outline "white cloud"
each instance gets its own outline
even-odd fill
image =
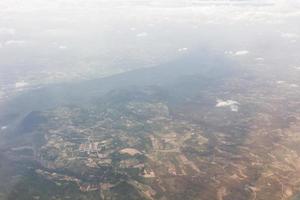
[[[24,81],[19,81],[21,82],[16,82],[15,84],[15,88],[22,88],[28,85],[28,83]]]
[[[296,88],[300,87],[299,86],[298,84],[292,83],[286,83],[286,81],[277,81],[277,84],[284,84],[285,87]]]
[[[241,51],[236,51],[235,54],[237,56],[241,56],[249,54],[249,51],[247,50],[239,50]]]
[[[179,47],[178,52],[185,52],[189,49],[185,47],[184,48],[180,48]]]
[[[294,66],[295,71],[296,70],[300,70],[300,67],[298,66]]]
[[[4,43],[6,46],[13,45],[22,45],[26,43],[26,41],[22,40],[9,40]]]
[[[15,29],[3,27],[1,27],[0,30],[0,34],[10,35],[14,35],[15,33]]]
[[[286,82],[284,81],[280,80],[275,83],[279,84],[284,84]]]
[[[229,51],[225,51],[224,54],[228,55],[241,56],[249,54],[249,51],[247,50],[240,50],[235,52],[231,51],[227,50]]]
[[[139,33],[135,36],[140,37],[147,37],[148,35],[148,33],[146,32],[143,32]]]
[[[281,33],[281,37],[291,39],[295,39],[299,38],[299,35],[295,33]]]
[[[265,59],[261,57],[257,57],[256,59],[255,57],[255,60],[261,62],[265,60]]]
[[[298,88],[300,86],[296,84],[290,84],[289,86],[293,88]]]
[[[63,50],[67,49],[67,46],[62,45],[58,47],[60,48],[59,49]]]
[[[234,53],[231,51],[225,51],[224,54],[228,55],[232,55]]]
[[[226,101],[219,99],[218,98],[216,105],[216,107],[228,107],[232,110],[230,111],[237,112],[239,108],[238,106],[240,104],[236,101],[232,100],[224,100]]]

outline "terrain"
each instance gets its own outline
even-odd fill
[[[101,85],[83,83],[66,87],[68,92],[74,94],[80,101],[80,92],[85,100],[80,103],[66,99],[58,104],[55,99],[45,104],[26,104],[17,115],[14,109],[2,116],[2,122],[9,122],[15,126],[2,131],[1,159],[0,170],[3,176],[0,199],[162,199],[205,199],[209,200],[250,199],[296,199],[300,192],[300,122],[299,109],[300,95],[295,82],[291,83],[278,80],[284,76],[294,77],[289,80],[297,80],[298,75],[289,70],[284,73],[263,73],[253,70],[246,73],[235,67],[233,63],[223,66],[208,61],[197,68],[200,58],[195,62],[178,61],[176,66],[170,64],[156,69],[148,69],[117,76],[106,80],[99,80],[111,86],[102,91]],[[27,102],[44,92],[49,93],[49,89],[31,92],[20,96],[20,100]],[[90,96],[83,90],[90,85]],[[60,91],[59,86],[55,86],[51,91]],[[173,74],[169,73],[169,66],[173,67]],[[95,94],[96,87],[99,93]]]

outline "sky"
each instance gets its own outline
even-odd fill
[[[171,0],[75,0],[0,0],[0,99],[6,97],[12,93],[20,92],[28,88],[39,87],[45,84],[103,77],[145,67],[153,67],[185,55],[199,48],[207,48],[213,52],[230,58],[247,65],[259,62],[268,62],[267,58],[276,55],[282,56],[282,60],[275,62],[279,65],[288,61],[290,66],[298,66],[299,62],[297,54],[299,44],[300,34],[298,23],[300,19],[300,0]],[[286,54],[282,53],[281,49],[286,49]]]

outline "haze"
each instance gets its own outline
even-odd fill
[[[74,1],[68,0],[46,1],[29,0],[25,1],[15,0],[1,0],[0,8],[0,98],[4,99],[26,89],[35,88],[48,83],[67,82],[72,80],[93,79],[140,68],[151,67],[171,61],[200,48],[234,60],[240,63],[241,67],[256,67],[267,66],[282,69],[299,66],[299,40],[300,29],[298,25],[300,19],[299,0],[262,1],[246,0],[242,1],[234,0],[205,1],[179,0],[175,1],[165,0],[115,1],[97,0]]]

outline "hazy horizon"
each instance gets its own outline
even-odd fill
[[[253,60],[257,57],[264,57],[263,53],[269,53],[269,45],[298,50],[300,29],[296,25],[300,17],[299,6],[299,1],[285,0],[267,0],[263,1],[247,0],[240,1],[236,0],[180,0],[176,1],[164,0],[118,1],[97,0],[79,1],[62,0],[58,1],[29,1],[3,0],[0,4],[0,52],[1,56],[0,65],[0,98],[4,98],[11,93],[30,87],[37,87],[49,83],[98,78],[139,68],[152,67],[173,60],[198,48],[205,48],[218,54],[228,54],[240,51],[247,51]],[[299,60],[290,54],[289,65],[299,65]]]

